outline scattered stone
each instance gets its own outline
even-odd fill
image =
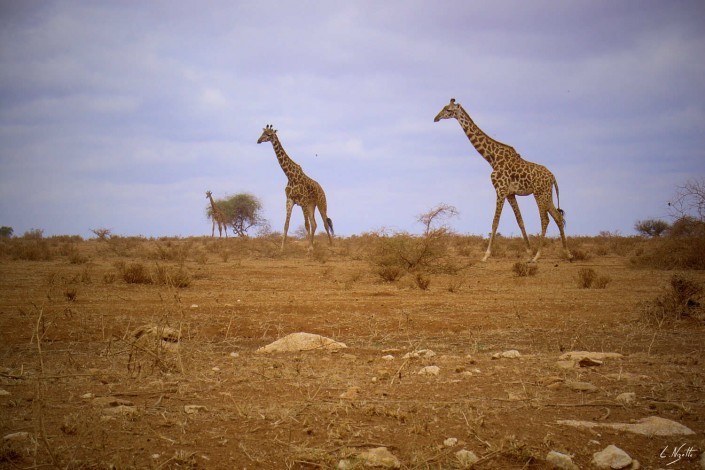
[[[568,425],[573,427],[584,428],[606,427],[621,431],[625,431],[648,436],[659,436],[690,435],[695,434],[691,429],[677,422],[655,416],[643,418],[634,423],[600,423],[589,421],[567,420],[560,420],[556,422],[559,424]]]
[[[92,404],[97,407],[107,407],[130,406],[134,406],[132,401],[127,400],[109,396],[105,397],[97,397],[92,400]]]
[[[431,375],[435,376],[439,375],[440,369],[438,366],[433,365],[431,366],[426,366],[422,368],[418,371],[418,375]]]
[[[577,362],[577,365],[584,368],[587,367],[601,366],[603,363],[603,361],[594,359],[589,357],[584,357]]]
[[[623,380],[632,383],[636,383],[650,380],[649,376],[641,374],[637,374],[626,372],[621,372],[619,373],[615,373],[605,374],[606,378],[617,380]]]
[[[578,466],[572,461],[572,457],[569,455],[561,453],[554,451],[550,451],[546,457],[546,461],[551,464],[554,468],[564,470],[580,470]]]
[[[350,400],[354,400],[358,398],[360,394],[360,387],[353,386],[353,387],[348,388],[348,390],[342,393],[339,397],[342,399]]]
[[[473,376],[473,372],[469,371],[464,371],[460,373],[461,376],[465,378],[468,378]]]
[[[10,394],[10,392],[6,390],[2,389],[0,389],[0,396],[9,396]]]
[[[110,417],[122,416],[129,417],[135,417],[138,413],[137,406],[121,405],[117,406],[113,406],[103,409],[101,413],[105,416]]]
[[[588,359],[596,361],[604,361],[604,359],[619,358],[623,357],[623,355],[618,353],[602,352],[575,351],[565,353],[558,358],[561,360],[571,360],[579,362],[584,359]]]
[[[207,412],[208,410],[206,406],[200,405],[185,405],[184,408],[185,413],[190,414],[196,414],[202,412]]]
[[[259,348],[256,352],[260,353],[283,352],[293,352],[313,350],[336,350],[348,347],[344,343],[335,341],[329,338],[320,335],[302,332],[290,334],[266,346]]]
[[[192,309],[196,309],[200,307],[196,304],[193,304],[189,307]]]
[[[386,361],[390,361],[394,360],[394,356],[392,355],[386,355],[381,358]]]
[[[461,449],[455,453],[455,457],[458,462],[461,468],[470,468],[476,463],[480,460],[474,452],[465,449]]]
[[[564,385],[565,387],[570,389],[570,390],[587,393],[594,393],[598,391],[598,387],[592,384],[587,382],[573,381],[566,381]]]
[[[360,453],[357,457],[359,460],[363,462],[363,466],[368,467],[397,468],[401,468],[401,464],[397,457],[396,457],[385,447],[378,447]]]
[[[239,353],[237,352],[231,352],[230,355],[230,357],[234,358],[238,358],[239,357]]]
[[[616,401],[624,405],[631,405],[635,403],[636,399],[636,394],[633,392],[626,392],[620,394],[616,397]]]
[[[29,432],[17,432],[9,434],[8,434],[2,437],[3,441],[8,442],[20,442],[25,441],[30,439],[31,435]]]
[[[94,394],[90,392],[89,392],[82,395],[81,396],[82,399],[90,399],[94,398]]]
[[[220,370],[220,368],[216,366],[213,366],[211,370],[215,372],[219,372]]]
[[[601,451],[594,453],[592,462],[596,467],[606,469],[623,469],[632,465],[633,459],[625,452],[621,449],[613,445],[610,445]]]
[[[459,439],[452,437],[449,438],[445,439],[443,443],[445,447],[452,447],[456,445]]]
[[[492,355],[492,359],[511,358],[517,358],[521,357],[521,354],[516,350],[509,350],[500,353],[496,353]]]
[[[420,357],[430,358],[435,356],[436,354],[433,350],[427,349],[421,349],[419,350],[413,351],[406,354],[402,357],[403,359],[422,358]]]
[[[540,383],[550,390],[556,390],[563,386],[564,380],[563,378],[555,376],[544,377],[540,382]]]

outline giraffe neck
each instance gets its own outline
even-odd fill
[[[461,105],[457,119],[472,144],[481,156],[491,165],[493,169],[501,165],[507,160],[518,155],[513,147],[507,145],[497,141],[490,137],[476,125]]]
[[[291,180],[298,176],[301,172],[300,166],[291,159],[284,150],[282,145],[275,133],[271,142],[280,165],[285,174],[289,180]]]

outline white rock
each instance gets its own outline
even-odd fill
[[[359,453],[357,458],[363,462],[363,466],[368,467],[396,468],[400,468],[401,464],[397,457],[396,457],[385,447],[378,447]]]
[[[196,304],[192,304],[190,307],[190,308],[195,309],[199,308],[200,307]]]
[[[86,399],[90,399],[94,398],[94,394],[90,392],[89,392],[82,395],[81,394],[81,398]]]
[[[443,443],[445,447],[452,447],[456,445],[459,439],[452,437],[449,438],[445,439]]]
[[[381,358],[386,361],[390,361],[394,360],[394,356],[392,355],[386,355]]]
[[[119,406],[114,406],[103,409],[101,413],[105,416],[120,416],[133,417],[137,415],[138,411],[135,406],[123,405],[117,405]]]
[[[230,357],[234,358],[238,358],[239,357],[239,353],[237,352],[231,352],[230,355]]]
[[[572,461],[572,457],[569,455],[561,453],[554,451],[550,451],[546,457],[546,461],[552,465],[554,469],[555,468],[563,470],[580,470],[578,466]]]
[[[220,370],[220,368],[216,366],[213,366],[211,370],[215,372],[219,372]]]
[[[599,361],[603,361],[604,359],[619,358],[623,357],[623,355],[618,353],[602,352],[576,351],[573,351],[562,354],[559,358],[561,360],[572,360],[579,361],[586,358],[593,360]]]
[[[418,375],[431,375],[435,376],[439,375],[440,369],[438,366],[432,365],[434,366],[426,366],[422,368],[418,371]]]
[[[6,390],[2,389],[0,389],[0,396],[9,396],[10,394],[11,393]]]
[[[509,358],[518,358],[522,356],[518,350],[509,350],[500,353],[496,353],[492,355],[492,359]]]
[[[348,347],[344,343],[335,341],[329,338],[315,334],[301,332],[290,334],[266,346],[259,348],[256,352],[260,353],[283,352],[293,352],[313,350],[336,350]]]
[[[422,349],[414,351],[413,351],[406,354],[401,358],[405,359],[416,358],[422,357],[429,358],[436,356],[436,354],[433,350],[427,349]]]
[[[567,425],[580,428],[590,428],[603,427],[623,431],[631,432],[637,434],[649,436],[691,435],[696,434],[691,429],[677,422],[655,416],[643,418],[634,423],[599,423],[590,421],[562,420],[557,421],[558,424]]]
[[[456,452],[455,455],[457,461],[461,468],[469,468],[480,460],[474,452],[466,450],[467,449],[463,449]]]
[[[636,394],[633,392],[626,392],[618,395],[615,400],[620,403],[624,405],[630,405],[636,402]]]
[[[29,440],[31,436],[29,432],[16,432],[14,433],[8,434],[4,436],[3,437],[3,441],[14,442],[18,442],[22,441]]]
[[[184,411],[188,414],[195,414],[204,411],[208,411],[207,407],[202,405],[185,405],[184,407]]]
[[[596,467],[606,469],[622,469],[631,466],[633,459],[625,452],[621,449],[613,445],[610,445],[601,451],[594,453],[592,462]]]

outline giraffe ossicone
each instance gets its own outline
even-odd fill
[[[544,166],[524,160],[513,148],[490,137],[477,126],[460,104],[456,102],[455,98],[451,98],[449,103],[434,117],[434,123],[444,119],[456,119],[474,147],[492,168],[491,180],[497,195],[494,218],[488,246],[482,261],[486,261],[490,256],[504,202],[507,200],[512,208],[526,245],[526,251],[531,257],[531,248],[517,201],[516,196],[534,195],[540,213],[541,231],[538,248],[531,261],[536,262],[540,256],[550,215],[558,226],[565,255],[569,260],[573,257],[568,249],[564,231],[564,211],[560,209],[560,203],[558,186],[555,176]],[[553,187],[556,191],[557,207],[553,202]]]
[[[315,212],[317,208],[323,220],[323,224],[328,237],[329,244],[332,244],[332,237],[334,233],[332,220],[327,215],[327,206],[326,195],[320,184],[305,174],[300,166],[291,159],[284,150],[275,130],[272,125],[268,124],[263,128],[263,132],[257,142],[259,144],[263,142],[271,142],[279,163],[288,180],[285,190],[286,198],[286,216],[282,241],[281,250],[285,247],[292,209],[294,205],[298,205],[302,208],[307,236],[309,240],[309,250],[313,250],[313,243],[317,224],[315,218]]]

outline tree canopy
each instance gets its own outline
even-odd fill
[[[254,227],[266,225],[267,221],[261,216],[262,205],[258,198],[251,194],[247,193],[240,193],[224,199],[214,199],[215,203],[224,215],[226,225],[232,228],[237,235],[243,237],[248,236],[248,230]],[[212,206],[208,204],[206,212],[208,217],[212,219]]]

